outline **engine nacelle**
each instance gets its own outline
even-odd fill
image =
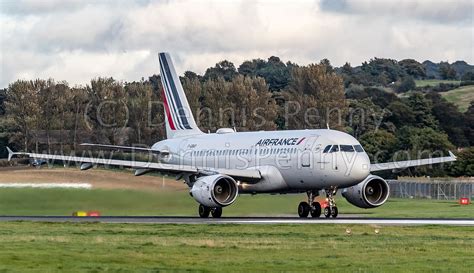
[[[388,183],[382,178],[374,175],[370,175],[360,183],[354,186],[347,188],[343,189],[342,194],[345,199],[350,203],[358,207],[363,208],[374,208],[383,205],[389,197],[389,192],[390,192]]]
[[[216,174],[217,175],[203,176],[196,180],[190,192],[194,199],[199,203],[205,206],[210,207],[224,207],[232,204],[235,200],[238,194],[238,188],[237,184],[234,179],[226,175]]]

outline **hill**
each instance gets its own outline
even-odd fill
[[[468,108],[472,100],[473,102],[474,100],[474,85],[468,85],[470,86],[465,86],[450,90],[451,91],[441,93],[444,98],[450,102],[454,103],[458,107],[461,112],[465,112]]]

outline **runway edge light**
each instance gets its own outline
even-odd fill
[[[87,214],[87,216],[92,217],[100,217],[100,212],[98,211],[88,211]]]
[[[469,198],[463,197],[459,199],[459,204],[462,205],[469,205],[470,203],[470,202]]]
[[[88,212],[82,211],[75,211],[74,213],[73,211],[73,216],[76,217],[83,217],[88,216],[87,213]]]

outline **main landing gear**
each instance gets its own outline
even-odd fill
[[[304,218],[308,217],[309,213],[314,218],[319,218],[321,214],[322,210],[320,203],[314,200],[317,195],[318,197],[318,191],[308,191],[307,194],[308,198],[308,202],[301,202],[298,207],[298,213],[299,217]],[[327,199],[327,203],[323,211],[326,218],[330,218],[331,217],[336,218],[338,214],[338,209],[335,202],[334,197],[337,191],[338,190],[335,188],[325,190]]]
[[[200,218],[205,218],[209,217],[209,214],[211,214],[213,218],[220,218],[222,215],[222,207],[218,207],[214,208],[207,207],[201,204],[199,206],[199,210],[198,210]]]
[[[298,207],[298,213],[299,217],[304,218],[308,217],[309,213],[313,218],[317,218],[320,217],[321,213],[321,206],[319,202],[315,202],[314,200],[317,195],[318,195],[317,191],[308,191],[307,194],[308,198],[308,202],[301,202]]]

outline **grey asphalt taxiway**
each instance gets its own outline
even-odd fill
[[[311,218],[301,219],[303,218],[281,217],[233,217],[211,218],[187,217],[153,216],[112,216],[90,217],[56,216],[0,216],[0,222],[13,221],[59,222],[90,222],[113,223],[137,223],[160,224],[365,224],[388,225],[439,225],[462,226],[474,226],[474,218],[466,218],[462,219],[456,218],[447,219],[443,218],[373,218],[351,217],[340,217],[335,219],[319,218],[315,219]]]

